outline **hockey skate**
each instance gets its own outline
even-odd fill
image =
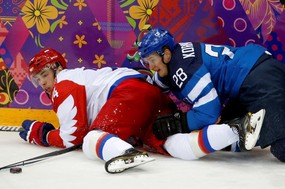
[[[248,151],[252,149],[256,145],[257,141],[259,138],[259,136],[263,122],[263,121],[265,114],[265,109],[261,109],[261,110],[253,114],[249,113],[242,117],[234,119],[228,122],[231,128],[235,129],[235,130],[239,136],[239,147],[241,151]]]
[[[142,152],[132,148],[128,150],[123,155],[113,158],[105,163],[105,169],[108,173],[112,173],[112,174],[116,173],[120,173],[126,170],[155,160],[154,158],[149,157],[147,153],[146,152]]]

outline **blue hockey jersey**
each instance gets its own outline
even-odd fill
[[[169,75],[164,78],[160,78],[156,72],[153,79],[157,85],[165,89],[168,89],[182,101],[192,104],[193,108],[187,113],[189,130],[198,130],[210,124],[216,123],[220,114],[222,105],[226,100],[237,96],[241,85],[247,75],[258,59],[266,50],[264,47],[254,44],[250,44],[246,46],[237,48],[228,46],[216,45],[201,43],[186,42],[177,44],[172,52],[172,56],[170,61],[167,65],[169,70]]]

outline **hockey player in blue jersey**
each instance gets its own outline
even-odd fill
[[[259,45],[253,44],[238,48],[227,46],[190,42],[176,43],[171,33],[163,29],[151,29],[143,38],[139,45],[139,53],[142,59],[142,63],[151,70],[155,71],[153,79],[155,83],[165,91],[170,91],[177,97],[185,102],[193,105],[192,109],[185,113],[181,112],[177,114],[163,117],[157,120],[154,130],[157,137],[162,138],[171,137],[177,135],[176,133],[185,133],[197,130],[217,122],[220,115],[223,123],[235,117],[240,117],[248,112],[256,112],[265,108],[265,116],[258,143],[263,148],[269,146],[272,154],[281,161],[285,161],[285,70],[281,63],[274,59],[268,51],[263,47]],[[181,140],[186,140],[176,137],[176,141]],[[177,126],[168,127],[174,125],[178,122]]]

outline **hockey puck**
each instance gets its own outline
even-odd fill
[[[10,168],[10,173],[15,174],[21,173],[22,172],[22,168],[18,167],[14,167]]]

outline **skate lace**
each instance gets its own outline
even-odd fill
[[[255,131],[255,127],[253,127],[253,124],[251,119],[252,115],[252,113],[250,112],[248,112],[247,117],[247,121],[249,122],[247,127],[246,130],[247,132],[252,133]]]
[[[232,128],[232,130],[235,134],[240,135],[239,128],[238,130],[238,125],[232,125],[231,130]]]

